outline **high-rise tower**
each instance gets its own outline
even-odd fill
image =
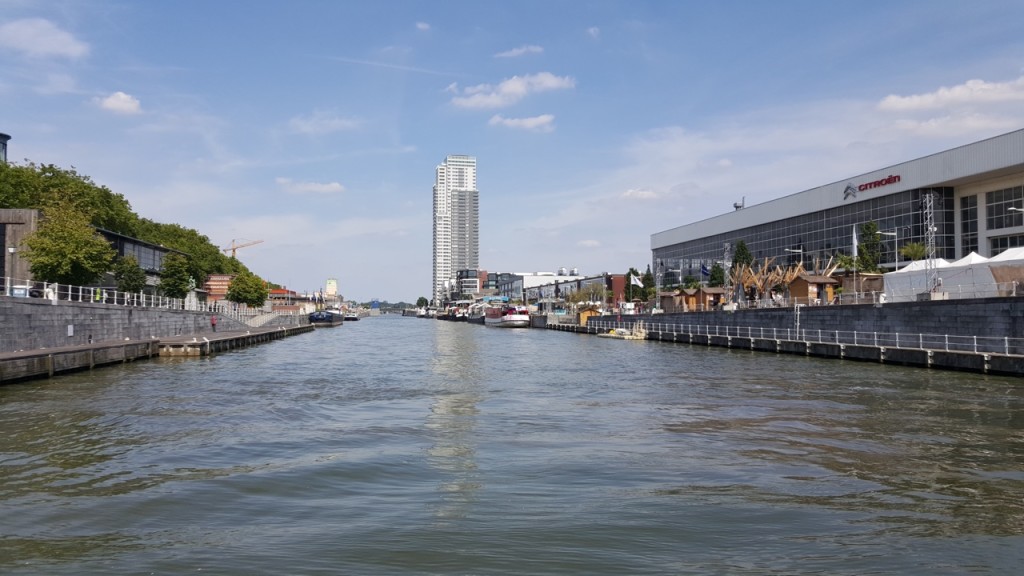
[[[444,300],[455,285],[457,270],[476,269],[479,265],[479,193],[476,187],[476,157],[449,154],[441,165],[436,167],[433,191],[433,283],[432,298],[435,305]]]

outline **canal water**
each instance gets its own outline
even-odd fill
[[[152,360],[0,388],[0,574],[830,574],[1015,574],[1024,562],[1024,387],[1021,380],[655,342],[622,341],[536,329],[504,329],[386,315],[202,359]]]

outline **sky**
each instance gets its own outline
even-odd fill
[[[302,293],[318,290],[334,277],[345,299],[412,302],[431,293],[432,193],[435,167],[452,153],[477,157],[480,198],[480,267],[491,272],[548,272],[577,267],[581,274],[619,273],[651,265],[650,235],[731,211],[735,201],[753,205],[1024,127],[1024,3],[1018,0],[792,1],[414,1],[0,0],[0,132],[12,135],[7,159],[70,167],[126,198],[141,217],[196,229],[221,247],[261,240],[236,254],[257,275]]]

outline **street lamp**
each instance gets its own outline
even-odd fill
[[[803,252],[804,252],[802,248],[796,249],[790,249],[786,248],[788,249],[784,249],[784,251],[792,253],[798,253],[801,255],[800,257],[800,261],[802,264],[802,256]]]
[[[14,282],[13,276],[16,274],[15,261],[15,256],[18,248],[12,246],[7,248],[8,253],[10,255],[8,259],[10,263],[6,266],[10,269],[9,278],[9,284],[13,286]],[[4,288],[4,294],[10,294],[10,288],[5,278],[5,285],[0,287]]]

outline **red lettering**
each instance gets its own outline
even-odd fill
[[[888,185],[900,182],[902,178],[898,175],[889,175],[888,177],[878,180],[862,184],[858,186],[858,191],[863,191]]]

